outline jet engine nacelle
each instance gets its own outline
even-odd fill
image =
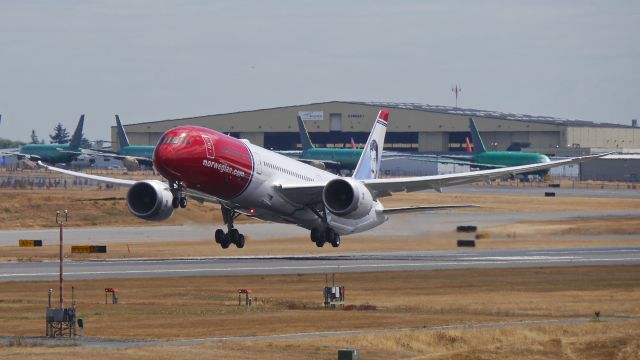
[[[128,209],[135,216],[145,220],[156,221],[160,221],[168,219],[173,214],[174,210],[172,205],[173,195],[166,184],[156,180],[145,180],[137,182],[128,190],[126,198]]]
[[[122,161],[123,164],[128,171],[135,171],[139,169],[140,167],[139,163],[136,158],[130,157],[124,157]]]
[[[326,209],[333,214],[344,218],[357,219],[361,218],[369,214],[374,204],[373,198],[369,190],[361,182],[349,177],[337,178],[328,182],[323,191],[322,199]]]

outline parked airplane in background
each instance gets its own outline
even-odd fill
[[[138,170],[141,165],[151,168],[153,165],[152,159],[156,146],[150,145],[131,145],[119,118],[119,115],[115,115],[116,120],[117,132],[120,147],[118,151],[104,150],[94,150],[91,154],[114,158],[121,160],[126,168],[131,171]]]
[[[473,148],[471,148],[467,137],[466,142],[467,152],[471,152],[471,155],[441,155],[437,162],[460,165],[467,165],[472,168],[483,169],[492,169],[533,164],[547,163],[551,160],[544,154],[524,152],[506,151],[487,151],[474,121],[473,118],[469,118],[469,126],[473,144]],[[529,172],[522,175],[536,175],[543,177],[548,173],[549,168],[541,170]]]
[[[18,149],[2,152],[7,155],[14,155],[18,157],[18,159],[26,159],[34,161],[40,161],[51,164],[64,163],[68,165],[79,156],[82,152],[80,147],[83,135],[84,113],[80,118],[72,137],[69,143],[65,144],[27,144],[22,146]]]
[[[215,241],[227,249],[232,243],[241,249],[245,244],[245,238],[234,226],[234,219],[241,214],[273,222],[296,225],[309,230],[311,239],[319,248],[328,242],[335,247],[340,245],[342,235],[354,234],[374,228],[385,222],[390,214],[445,209],[472,205],[452,205],[385,208],[379,200],[396,192],[410,192],[431,189],[440,191],[442,187],[464,184],[507,175],[541,170],[561,165],[578,162],[603,155],[588,156],[514,167],[444,175],[378,179],[381,156],[389,115],[388,110],[380,110],[352,177],[342,177],[252,144],[246,140],[240,140],[210,129],[194,126],[179,126],[164,133],[156,147],[153,159],[155,168],[169,183],[153,180],[136,181],[98,176],[62,169],[42,164],[45,168],[70,175],[129,187],[126,198],[128,209],[134,215],[145,220],[160,221],[169,218],[177,207],[187,207],[187,195],[201,201],[210,201],[220,204],[227,231],[221,229],[215,230]]]
[[[343,170],[354,170],[364,150],[355,148],[318,148],[314,146],[311,140],[303,121],[300,116],[297,116],[297,120],[302,148],[302,151],[280,151],[279,153],[287,154],[297,156],[298,160],[322,169]]]
[[[334,171],[347,170],[353,171],[362,155],[363,149],[357,147],[352,137],[349,148],[319,148],[314,146],[302,119],[299,115],[297,119],[302,149],[302,151],[276,151],[278,153],[294,157],[300,161],[322,169],[329,169]],[[382,160],[388,160],[400,158],[408,158],[409,154],[397,152],[384,151],[382,154]]]

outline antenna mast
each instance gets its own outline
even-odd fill
[[[455,95],[455,106],[458,107],[458,99],[459,95],[462,91],[461,85],[457,84],[454,86],[452,86],[451,90]]]

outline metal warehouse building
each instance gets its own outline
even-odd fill
[[[286,150],[300,148],[296,117],[302,111],[305,115],[305,122],[313,142],[321,146],[334,147],[343,147],[353,138],[356,143],[365,143],[375,117],[380,108],[389,108],[391,117],[386,138],[385,149],[440,153],[463,151],[465,139],[468,135],[468,118],[473,117],[480,131],[486,146],[492,150],[520,149],[539,152],[554,156],[566,156],[590,153],[592,148],[618,150],[640,148],[640,127],[631,126],[489,111],[410,103],[360,102],[333,101],[327,102],[221,114],[125,125],[131,143],[139,145],[154,145],[165,130],[182,125],[197,125],[214,129],[237,137],[249,139],[253,143],[271,149]],[[113,126],[111,138],[117,148],[117,131]]]

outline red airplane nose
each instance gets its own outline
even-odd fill
[[[153,162],[156,169],[164,176],[169,179],[172,177],[180,175],[177,169],[177,164],[175,151],[174,147],[169,144],[158,144],[154,152]]]

